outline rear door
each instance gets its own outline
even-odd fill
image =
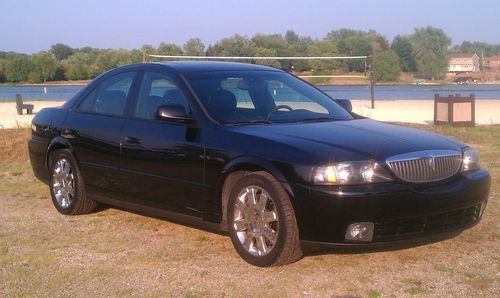
[[[123,139],[122,133],[125,121],[124,117],[128,100],[131,96],[137,72],[131,71],[113,75],[104,80],[81,100],[77,107],[70,111],[66,121],[63,134],[72,144],[75,156],[79,162],[86,186],[87,192],[106,192],[111,194],[120,192],[120,178],[119,171],[121,150],[120,146]]]
[[[122,173],[125,181],[124,185],[124,193],[128,195],[130,200],[147,200],[148,204],[161,208],[165,208],[195,216],[201,216],[203,193],[205,189],[203,181],[204,150],[200,142],[201,129],[191,125],[156,120],[155,113],[158,106],[170,104],[180,105],[189,112],[190,108],[182,88],[183,83],[174,76],[161,72],[147,71],[143,73],[136,103],[134,105],[131,118],[126,120],[123,134],[125,138],[122,147]]]

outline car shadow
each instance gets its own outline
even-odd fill
[[[464,231],[456,231],[445,234],[433,236],[423,239],[419,239],[403,240],[395,242],[380,243],[358,244],[348,245],[350,244],[334,244],[314,243],[305,241],[301,241],[301,246],[303,253],[303,257],[336,254],[360,254],[384,252],[395,251],[423,246],[435,243],[454,238]],[[182,220],[161,216],[153,215],[149,213],[129,209],[116,206],[111,206],[103,203],[99,203],[95,212],[97,213],[102,212],[108,209],[114,209],[150,218],[154,218],[160,220],[219,235],[224,236],[228,236],[227,232],[216,229],[213,225],[206,226]]]

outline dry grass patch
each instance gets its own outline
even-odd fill
[[[83,216],[62,216],[53,208],[47,187],[33,177],[30,167],[26,147],[27,130],[0,130],[0,246],[0,297],[25,296],[39,297],[70,296],[84,297],[95,296],[137,296],[144,297],[177,296],[195,297],[204,296],[248,296],[249,292],[254,296],[296,297],[300,296],[329,297],[398,297],[423,296],[462,297],[466,296],[497,297],[500,292],[500,226],[500,186],[498,182],[500,151],[500,126],[472,128],[427,127],[422,128],[439,132],[477,145],[481,150],[484,165],[489,169],[493,177],[492,194],[482,222],[477,226],[452,239],[402,250],[358,253],[346,253],[335,251],[318,254],[309,254],[296,263],[284,267],[266,268],[252,267],[240,259],[226,236],[180,225],[164,220],[144,216],[112,208],[105,208],[95,213]]]

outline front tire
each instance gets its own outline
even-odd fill
[[[67,215],[75,215],[91,213],[96,207],[96,202],[86,197],[83,180],[76,160],[72,154],[68,149],[53,150],[51,157],[51,163],[50,190],[53,204],[60,213]]]
[[[240,256],[247,262],[253,265],[262,267],[282,265],[294,262],[299,259],[302,255],[299,239],[299,234],[294,211],[288,195],[279,182],[267,172],[256,172],[245,176],[236,182],[230,194],[227,213],[228,221],[228,229],[233,245]]]

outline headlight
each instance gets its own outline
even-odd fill
[[[480,164],[479,153],[477,149],[471,148],[467,148],[463,150],[462,171],[463,172],[475,170],[477,170],[480,168]]]
[[[387,181],[391,181],[393,180],[388,172],[379,164],[373,161],[351,161],[345,162],[336,163],[316,168],[313,174],[313,183],[321,185],[338,185],[359,184],[374,183]]]

